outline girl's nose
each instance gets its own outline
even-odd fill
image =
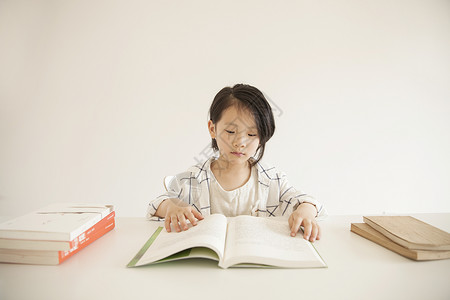
[[[245,147],[246,141],[246,136],[244,135],[237,135],[233,142],[233,146],[237,148],[241,148]]]

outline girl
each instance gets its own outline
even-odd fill
[[[266,143],[273,135],[275,128],[274,118],[270,104],[258,89],[250,85],[238,84],[232,87],[225,87],[215,96],[209,111],[210,119],[207,126],[212,139],[212,148],[218,152],[218,157],[212,157],[202,163],[195,165],[183,173],[176,175],[167,188],[167,192],[151,202],[148,207],[147,218],[165,218],[165,228],[170,233],[172,225],[177,232],[188,229],[187,220],[194,226],[206,215],[220,213],[228,217],[239,215],[268,216],[289,216],[288,220],[291,236],[296,236],[301,226],[305,227],[303,238],[313,241],[320,238],[320,229],[315,219],[318,215],[322,215],[324,211],[321,204],[311,197],[297,190],[289,184],[284,174],[260,162],[263,156]]]

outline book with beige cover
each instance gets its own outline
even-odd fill
[[[364,216],[363,218],[364,222],[394,242],[410,250],[437,250],[441,251],[446,250],[450,250],[450,234],[438,228],[410,216]]]
[[[351,231],[361,236],[386,248],[410,259],[419,261],[426,260],[431,260],[446,259],[450,258],[450,251],[448,250],[438,251],[440,250],[414,250],[406,248],[394,242],[367,224],[363,223],[351,223]]]

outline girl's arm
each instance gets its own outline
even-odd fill
[[[317,223],[315,217],[317,213],[317,209],[312,203],[304,202],[298,206],[296,210],[291,214],[288,220],[289,226],[291,230],[291,236],[295,237],[300,228],[302,224],[304,228],[303,238],[312,242],[314,242],[316,239],[319,240],[321,236],[320,227]]]
[[[159,206],[155,213],[155,216],[165,218],[165,227],[167,232],[171,232],[171,223],[176,231],[179,232],[183,230],[189,230],[186,220],[187,218],[193,226],[197,226],[197,219],[201,220],[204,218],[195,208],[179,199],[175,198],[170,198],[163,201]]]
[[[278,201],[280,206],[278,211],[282,216],[287,215],[291,215],[300,205],[304,203],[308,203],[312,205],[316,209],[315,212],[314,217],[321,216],[324,212],[322,204],[315,199],[311,196],[296,188],[290,184],[285,174],[283,173],[277,173],[278,184],[279,188],[279,197]]]
[[[150,220],[160,220],[158,219],[166,215],[161,213],[157,214],[156,213],[159,207],[165,200],[170,199],[179,199],[184,200],[186,197],[186,193],[190,193],[190,186],[186,186],[181,182],[180,178],[185,178],[190,176],[190,173],[186,172],[185,173],[181,173],[174,176],[174,179],[170,181],[169,186],[165,187],[167,188],[166,192],[150,202],[148,206],[147,213],[147,218]]]
[[[280,197],[279,201],[283,215],[289,215],[288,221],[291,232],[291,236],[295,236],[302,225],[304,228],[304,232],[303,237],[308,240],[313,241],[320,238],[320,228],[316,220],[317,216],[324,214],[323,205],[312,197],[296,189],[289,184],[285,174],[281,173],[278,177],[280,181]]]

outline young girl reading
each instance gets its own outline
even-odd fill
[[[210,117],[208,127],[212,140],[212,147],[218,154],[174,177],[167,188],[167,192],[149,203],[147,214],[148,218],[158,217],[165,218],[165,228],[170,233],[172,225],[176,232],[188,229],[187,220],[194,226],[206,215],[217,213],[230,217],[238,215],[268,216],[289,216],[288,220],[291,236],[295,236],[302,225],[304,229],[304,238],[313,241],[320,238],[320,229],[315,219],[324,212],[322,205],[312,197],[297,190],[289,184],[285,174],[261,162],[267,141],[273,136],[275,124],[271,107],[261,91],[250,85],[238,84],[232,87],[225,87],[215,96],[209,111]]]

